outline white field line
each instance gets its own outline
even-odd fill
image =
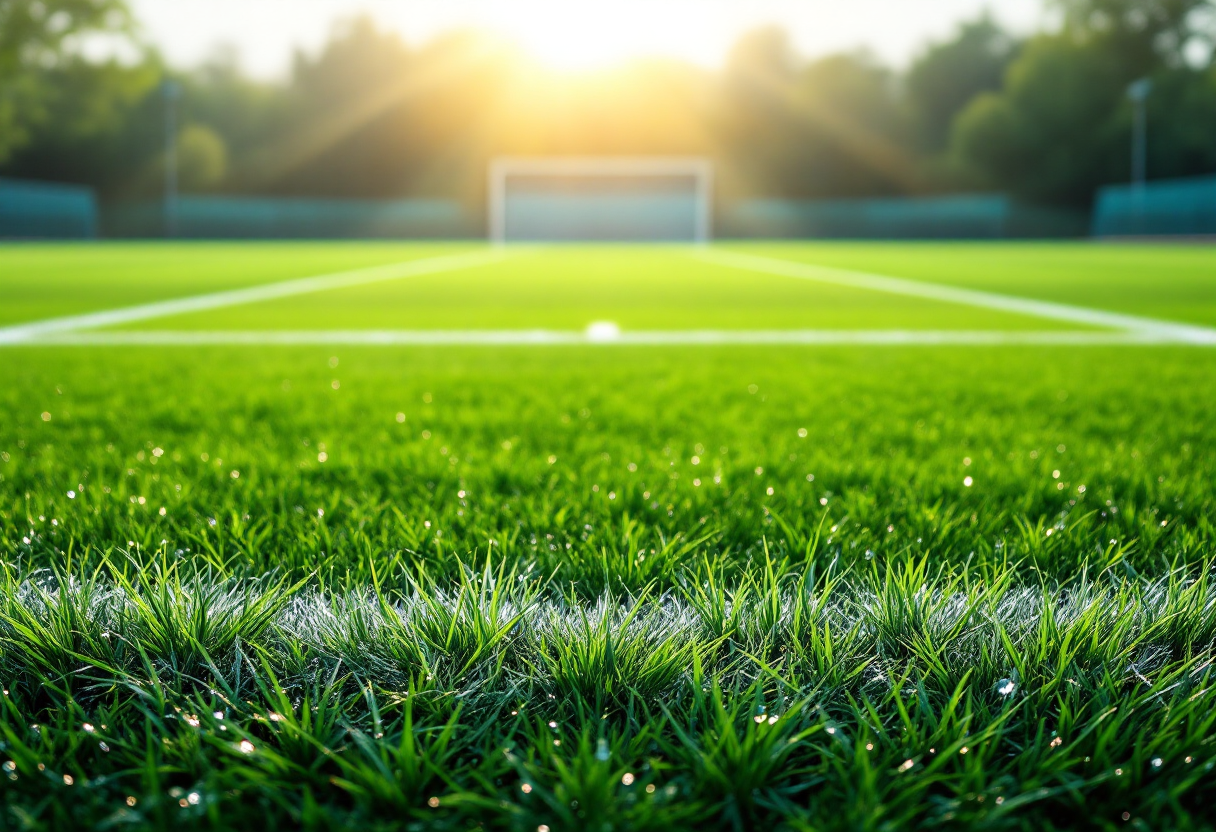
[[[702,261],[738,269],[959,304],[1138,333],[1177,343],[1216,344],[1216,329],[1101,310],[976,290],[952,287],[878,274],[714,249],[698,249],[690,255]]]
[[[469,346],[675,346],[752,345],[875,345],[879,346],[988,345],[1089,346],[1141,344],[1185,344],[1216,343],[1181,339],[1167,333],[1148,331],[988,331],[912,330],[709,330],[629,331],[606,337],[575,331],[543,330],[352,330],[170,331],[166,330],[63,332],[20,343],[31,346],[225,346],[349,345],[383,346],[404,345]]]
[[[102,327],[408,277],[487,265],[508,256],[500,249],[435,257],[98,312],[0,327],[0,346],[30,344],[71,346],[278,345],[338,344],[353,345],[759,345],[771,344],[840,345],[1061,345],[1175,344],[1216,345],[1214,329],[1060,304],[732,252],[698,249],[692,256],[717,264],[754,271],[1113,328],[1109,331],[842,330],[821,329],[781,330],[688,330],[619,332],[542,330],[423,330],[87,331]]]
[[[497,262],[507,256],[501,249],[469,253],[438,256],[328,274],[295,279],[231,290],[166,300],[115,309],[0,327],[0,345],[13,344],[74,332],[188,313],[215,309],[334,289],[345,288],[409,277],[470,268]]]

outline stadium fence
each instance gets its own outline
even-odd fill
[[[88,239],[96,236],[98,225],[98,211],[96,198],[90,188],[61,184],[0,177],[0,239]]]
[[[175,201],[172,235],[167,234],[165,203],[159,200],[120,202],[107,206],[103,213],[103,230],[108,237],[166,237],[206,239],[343,238],[461,238],[481,236],[481,220],[457,201],[444,199],[407,199],[385,200],[273,198],[210,196],[182,196]]]
[[[1096,198],[1091,231],[1095,237],[1172,235],[1181,236],[1216,236],[1216,176],[1153,181],[1140,187],[1129,185],[1108,186],[1099,190]]]
[[[714,236],[728,238],[980,239],[1084,236],[1091,226],[1084,214],[1023,204],[1003,195],[956,195],[901,198],[821,200],[751,199],[717,204]],[[175,201],[174,237],[194,239],[356,238],[471,239],[484,237],[486,218],[481,211],[457,200],[412,198],[388,200],[183,196]],[[0,177],[0,239],[59,238],[166,238],[165,207],[162,200],[121,201],[100,205],[89,188]],[[1216,177],[1149,184],[1139,204],[1127,186],[1104,188],[1098,196],[1091,229],[1096,236],[1143,234],[1216,234]]]
[[[725,207],[720,223],[721,236],[742,237],[873,239],[985,239],[1083,236],[1086,232],[1086,218],[1082,213],[1023,204],[1001,194],[982,194],[866,199],[811,200],[767,199],[744,200]]]

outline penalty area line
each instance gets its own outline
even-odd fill
[[[499,249],[429,257],[334,273],[287,280],[237,289],[171,299],[115,309],[48,319],[0,327],[0,346],[39,340],[64,334],[189,313],[216,309],[342,288],[347,288],[417,276],[460,270],[499,262],[509,255]]]
[[[1110,328],[1163,339],[1162,343],[1216,344],[1216,329],[1091,308],[939,284],[866,272],[723,250],[699,249],[690,255],[701,261],[742,270],[920,298],[1085,325]]]
[[[60,332],[14,342],[0,342],[0,346],[53,346],[76,347],[120,346],[289,346],[298,345],[413,346],[657,346],[777,345],[968,346],[1002,345],[1041,346],[1171,345],[1216,346],[1216,341],[1198,341],[1162,331],[871,330],[643,330],[606,333],[593,328],[586,331],[543,330],[281,330],[179,331],[169,330]]]

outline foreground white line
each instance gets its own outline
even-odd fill
[[[509,255],[496,249],[469,253],[439,256],[329,274],[295,279],[219,292],[160,301],[128,307],[0,327],[0,345],[18,343],[55,334],[109,326],[329,290],[442,272],[471,268],[497,262]]]
[[[952,287],[884,275],[714,249],[698,249],[690,255],[703,261],[744,270],[954,303],[1075,323],[1153,334],[1175,341],[1202,344],[1216,344],[1216,329],[1089,308],[975,290]]]
[[[991,345],[1086,346],[1152,344],[1216,345],[1154,331],[960,331],[938,330],[737,330],[631,331],[610,338],[587,332],[547,330],[344,330],[180,331],[149,331],[59,332],[19,343],[26,346],[185,346],[224,345],[247,346],[330,345],[543,346],[788,345],[885,345],[889,346],[942,345]]]

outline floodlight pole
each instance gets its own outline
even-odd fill
[[[1147,159],[1147,135],[1146,100],[1152,89],[1152,81],[1147,78],[1142,78],[1130,84],[1127,90],[1128,98],[1133,102],[1133,130],[1131,154],[1131,179],[1133,187],[1139,192],[1143,190],[1145,184]]]
[[[165,166],[163,211],[164,233],[167,238],[176,237],[177,213],[178,170],[176,146],[177,142],[176,106],[180,96],[180,86],[176,81],[166,79],[162,85],[164,102],[165,132]]]
[[[1127,94],[1133,105],[1133,127],[1131,151],[1131,188],[1138,232],[1144,232],[1144,203],[1147,160],[1147,133],[1146,100],[1152,89],[1152,81],[1148,78],[1141,78],[1128,85]]]

